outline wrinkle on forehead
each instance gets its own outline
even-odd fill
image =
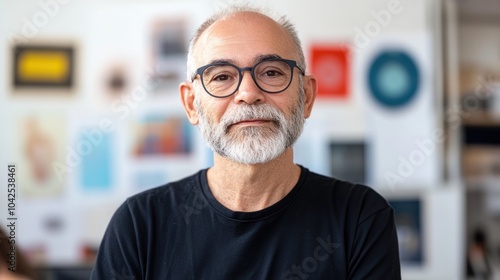
[[[285,56],[284,52],[289,52],[294,56],[289,58],[298,59],[293,40],[283,27],[272,19],[264,15],[254,12],[243,12],[236,13],[218,20],[206,29],[194,46],[194,56],[198,66],[204,55],[212,51],[216,52],[225,48],[229,50],[233,46],[243,52],[245,47],[242,42],[251,42],[260,45],[268,50],[253,50],[260,53],[280,53]]]

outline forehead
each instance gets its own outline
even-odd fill
[[[212,61],[222,59],[231,60],[239,64],[246,64],[254,62],[257,58],[263,55],[277,55],[284,58],[293,59],[298,59],[298,55],[295,50],[292,38],[283,28],[283,27],[267,16],[252,12],[244,12],[235,14],[217,21],[205,30],[195,45],[194,53],[195,61],[198,66],[204,65]]]

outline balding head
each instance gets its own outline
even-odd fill
[[[239,34],[242,36],[250,36],[252,32],[272,32],[278,47],[285,47],[278,44],[286,44],[293,49],[293,58],[297,60],[299,66],[304,70],[306,66],[305,59],[301,44],[294,27],[284,16],[276,19],[255,8],[249,7],[233,6],[218,13],[209,18],[198,28],[189,45],[187,67],[187,79],[190,80],[194,77],[196,68],[200,66],[200,58],[204,53],[210,41],[220,39],[221,32],[225,32],[225,34]]]

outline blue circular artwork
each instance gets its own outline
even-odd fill
[[[406,53],[402,51],[384,51],[377,55],[369,68],[368,79],[369,89],[376,100],[383,105],[392,108],[401,107],[409,103],[416,95],[420,82],[419,72],[415,61]]]

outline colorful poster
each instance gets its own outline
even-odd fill
[[[442,180],[443,151],[442,122],[438,121],[439,110],[436,110],[436,100],[442,97],[442,92],[436,92],[433,83],[434,76],[432,35],[425,32],[405,35],[385,35],[374,38],[372,43],[356,55],[356,77],[363,77],[363,84],[359,88],[359,96],[364,98],[364,109],[366,124],[366,141],[370,148],[367,152],[367,184],[375,188],[387,188],[394,189],[402,187],[421,188],[432,188],[438,186]]]
[[[345,45],[323,45],[313,46],[311,49],[311,72],[317,77],[318,83],[318,97],[333,98],[340,98],[344,99],[348,97],[350,93],[350,53]]]
[[[192,152],[192,147],[191,126],[185,118],[177,116],[153,115],[149,115],[134,125],[134,137],[133,154],[138,157],[155,156],[163,156],[184,155]]]
[[[370,66],[368,78],[368,82],[371,94],[380,105],[391,108],[397,108],[405,105],[411,102],[416,96],[420,82],[419,70],[414,58],[408,53],[404,51],[394,50],[385,50],[377,55]]]
[[[88,148],[88,152],[81,155],[82,160],[80,182],[81,186],[85,189],[108,189],[112,187],[113,173],[113,163],[112,158],[114,150],[114,146],[112,142],[113,138],[113,135],[108,133],[101,133],[92,135],[89,131],[84,129],[81,133],[78,140],[80,144],[79,146],[83,146],[85,143]]]
[[[71,88],[73,84],[74,60],[74,51],[72,46],[42,45],[19,45],[14,47],[13,83],[16,88],[21,87],[48,87]]]
[[[65,124],[62,118],[55,116],[51,117],[44,115],[38,115],[24,118],[20,120],[20,139],[18,151],[20,155],[19,167],[19,189],[21,193],[27,197],[44,197],[58,195],[62,192],[65,176],[58,174],[54,167],[56,163],[64,162],[65,151],[66,131]]]

